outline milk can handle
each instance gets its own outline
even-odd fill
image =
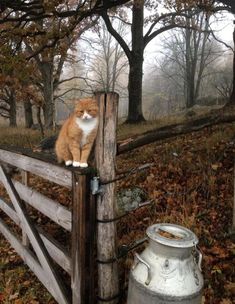
[[[201,252],[197,245],[195,245],[195,251],[198,255],[198,262],[197,263],[200,271],[202,271],[201,265],[202,263],[202,257],[203,257]]]
[[[134,265],[132,267],[133,270],[137,265],[139,262],[145,265],[147,268],[148,275],[146,280],[145,283],[146,285],[150,285],[149,284],[151,280],[151,270],[149,264],[144,260],[140,256],[138,253],[135,253],[135,258]]]

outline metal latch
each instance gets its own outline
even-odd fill
[[[98,176],[96,176],[92,178],[91,181],[91,191],[92,195],[94,195],[102,193],[102,189],[100,185],[100,180]]]

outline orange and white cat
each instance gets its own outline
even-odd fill
[[[60,163],[64,161],[66,166],[80,167],[84,168],[88,166],[87,161],[93,144],[96,137],[98,126],[98,105],[96,100],[91,97],[89,98],[80,99],[77,103],[74,111],[68,119],[64,123],[61,129],[55,146],[55,150],[57,157],[58,162]]]

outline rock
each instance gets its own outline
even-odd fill
[[[125,194],[127,197],[131,197],[132,195],[132,191],[131,190],[127,190],[125,193]]]

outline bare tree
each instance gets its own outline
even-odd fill
[[[45,126],[48,128],[52,127],[55,121],[54,112],[55,112],[54,99],[54,94],[58,87],[61,82],[60,79],[62,73],[63,67],[65,62],[71,59],[68,52],[75,44],[83,32],[93,26],[95,21],[91,19],[85,22],[81,23],[80,26],[75,29],[71,33],[62,39],[59,39],[55,45],[51,48],[42,50],[38,55],[36,51],[40,44],[44,45],[44,41],[41,41],[38,37],[28,38],[30,37],[24,38],[24,42],[27,50],[29,54],[34,55],[31,60],[35,61],[35,67],[38,79],[36,83],[38,87],[41,91],[44,98],[43,107],[42,105],[43,110]],[[46,27],[48,32],[48,33],[55,32],[63,32],[65,28],[70,27],[71,24],[54,21],[51,23],[45,20],[39,20],[41,21],[36,23],[37,27],[44,31]]]
[[[233,67],[232,63],[231,56],[229,56],[226,61],[219,66],[216,72],[213,76],[212,82],[214,87],[218,93],[219,97],[225,101],[226,102],[228,102],[232,93],[233,84],[232,79],[232,73],[233,75],[232,67]]]
[[[98,26],[96,26],[91,35],[85,37],[84,35],[83,39],[89,47],[87,55],[86,63],[88,67],[87,71],[93,81],[88,81],[92,86],[94,90],[99,90],[107,92],[116,91],[119,93],[121,93],[123,89],[120,80],[124,72],[126,72],[128,66],[127,59],[123,50],[120,45],[112,36],[106,29],[105,23],[101,21]],[[127,33],[126,28],[127,27],[117,20],[117,26],[119,33],[124,37]]]
[[[126,42],[114,27],[112,23],[113,17],[113,13],[108,14],[105,10],[101,14],[106,24],[108,31],[115,37],[122,47],[125,52],[128,59],[130,68],[128,88],[129,92],[129,109],[127,122],[133,123],[144,120],[142,108],[142,83],[143,71],[144,51],[148,44],[156,37],[164,32],[174,28],[184,28],[187,24],[187,19],[189,19],[200,10],[209,10],[208,15],[213,12],[214,13],[219,10],[228,9],[228,7],[221,6],[213,6],[214,1],[180,0],[166,0],[162,3],[168,5],[168,11],[163,13],[159,13],[158,6],[159,1],[153,1],[133,0],[130,5],[132,18],[131,23],[131,46],[129,47]],[[145,17],[144,12],[148,8],[153,11]],[[188,11],[188,5],[194,8],[194,10]],[[148,28],[144,29],[144,25],[148,25]]]
[[[186,20],[187,24],[186,28],[175,31],[171,37],[167,39],[163,45],[164,51],[164,57],[160,65],[163,75],[171,81],[174,86],[178,86],[181,90],[185,99],[186,108],[192,107],[197,101],[202,91],[202,84],[205,78],[209,76],[212,71],[210,72],[211,65],[220,58],[223,52],[219,45],[215,42],[213,38],[209,39],[210,34],[209,27],[209,17],[203,12],[192,18]],[[197,30],[193,30],[194,26]]]

